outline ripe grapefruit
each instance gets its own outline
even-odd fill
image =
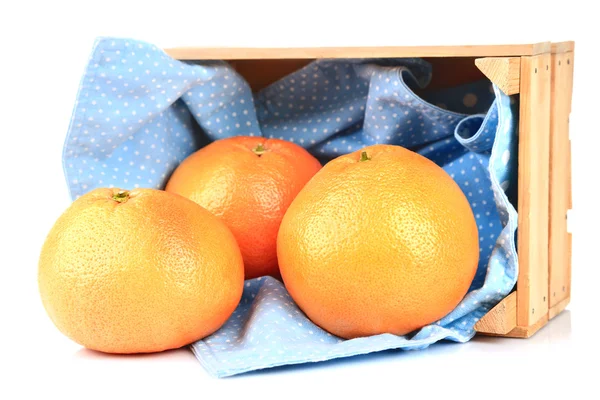
[[[77,199],[58,219],[49,233],[41,251],[38,278],[39,288],[44,307],[58,329],[73,340],[88,348],[110,353],[146,353],[181,347],[213,333],[229,318],[239,302],[243,288],[243,264],[240,251],[230,230],[209,212],[186,198],[159,190],[137,189],[130,192],[117,189],[96,189]]]
[[[406,334],[441,318],[454,309],[467,292],[476,271],[479,255],[478,230],[469,203],[459,187],[444,170],[423,156],[398,146],[376,145],[337,158],[325,165],[302,190],[289,207],[280,227],[277,250],[282,278],[293,299],[312,321],[326,330],[343,338],[352,338],[383,333]]]
[[[321,167],[320,162],[301,147],[291,142],[275,139],[239,136],[215,141],[186,158],[176,169],[167,183],[166,191],[176,193],[191,199],[216,215],[229,227],[237,240],[243,256],[246,280],[267,274],[279,278],[277,258],[276,241],[280,223],[289,205],[301,189]]]

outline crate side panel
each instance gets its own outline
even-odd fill
[[[548,306],[548,222],[549,192],[549,157],[550,135],[551,55],[547,53],[535,56],[521,58],[521,68],[518,179],[518,245],[519,261],[519,274],[517,284],[517,325],[526,327],[534,324],[543,317],[547,318]]]
[[[571,184],[570,180],[571,170],[570,156],[571,148],[569,137],[569,117],[571,110],[571,101],[573,74],[573,52],[552,54],[552,86],[550,135],[551,139],[550,154],[550,179],[549,258],[549,288],[550,308],[570,297],[571,245],[571,234],[567,232],[567,211],[571,206]]]

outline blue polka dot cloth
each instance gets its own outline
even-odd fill
[[[480,262],[469,292],[455,309],[438,321],[406,336],[385,334],[348,340],[333,336],[312,323],[295,304],[280,281],[269,277],[246,281],[242,300],[232,316],[219,331],[191,345],[194,354],[210,374],[220,377],[284,365],[321,361],[391,349],[422,349],[441,340],[465,342],[474,337],[474,324],[514,288],[518,269],[515,244],[517,222],[516,205],[517,117],[518,97],[505,95],[487,80],[436,90],[427,90],[432,74],[431,65],[422,59],[322,59],[314,61],[257,92],[225,61],[177,61],[152,44],[135,40],[109,37],[97,39],[81,82],[64,147],[63,158],[64,170],[72,200],[97,187],[118,187],[128,189],[142,187],[162,189],[175,167],[191,153],[214,140],[239,135],[261,136],[287,140],[304,147],[324,163],[340,155],[377,143],[400,145],[422,154],[440,165],[460,186],[470,203],[478,225],[480,241]]]

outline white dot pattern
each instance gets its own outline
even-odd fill
[[[469,200],[479,229],[480,260],[475,278],[467,295],[453,311],[439,321],[403,337],[387,334],[344,341],[318,328],[298,309],[280,282],[271,278],[260,278],[246,282],[242,301],[230,319],[219,331],[191,346],[199,361],[212,375],[220,377],[282,365],[319,361],[396,348],[421,349],[443,339],[464,343],[473,337],[475,323],[513,289],[518,273],[515,234],[517,226],[516,201],[517,128],[514,116],[518,107],[518,97],[507,96],[486,81],[433,91],[418,97],[413,90],[426,87],[431,78],[431,66],[422,59],[351,60],[318,60],[253,94],[247,83],[229,64],[220,61],[178,62],[151,44],[132,40],[104,38],[96,42],[80,87],[63,152],[63,165],[72,199],[98,187],[144,187],[163,188],[173,169],[189,154],[216,139],[240,135],[254,135],[284,139],[301,145],[323,162],[371,144],[384,143],[404,146],[429,158],[442,167],[458,184]]]

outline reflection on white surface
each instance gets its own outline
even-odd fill
[[[520,384],[529,387],[531,382],[549,382],[549,370],[561,369],[560,385],[571,387],[584,379],[591,369],[584,370],[577,360],[583,356],[590,357],[590,341],[581,340],[581,333],[589,330],[576,324],[576,335],[571,331],[572,313],[567,309],[529,339],[519,339],[477,336],[467,343],[439,342],[426,349],[417,351],[393,350],[336,360],[275,368],[219,379],[211,377],[187,348],[143,355],[111,355],[84,349],[65,338],[49,323],[42,324],[39,333],[48,341],[44,345],[44,357],[35,358],[35,351],[23,350],[32,363],[28,363],[28,372],[47,393],[61,393],[66,398],[88,398],[91,392],[94,398],[209,398],[255,398],[248,394],[260,392],[260,399],[287,397],[291,389],[293,396],[321,398],[390,398],[390,387],[406,395],[418,394],[423,392],[446,394],[450,391],[487,392],[493,380],[497,386],[515,387]],[[545,391],[554,394],[555,386],[536,387],[536,397]],[[591,319],[578,317],[588,315],[577,310],[576,322],[586,323]],[[24,390],[36,390],[33,385],[19,385]],[[319,393],[314,397],[316,387]]]
[[[463,362],[476,360],[481,363],[481,356],[485,355],[487,362],[497,362],[501,359],[517,360],[526,355],[534,355],[541,352],[547,354],[551,351],[555,353],[570,348],[571,326],[571,314],[569,310],[565,310],[542,328],[533,336],[528,339],[497,337],[477,335],[470,341],[463,344],[447,341],[439,342],[423,350],[408,351],[404,350],[392,350],[367,355],[329,361],[328,362],[276,368],[267,372],[277,373],[279,369],[283,372],[288,370],[297,371],[304,369],[333,369],[339,367],[360,369],[364,364],[371,368],[392,368],[399,370],[406,368],[415,370],[422,366],[433,371],[443,364],[448,368],[459,367]],[[263,374],[268,371],[260,371],[255,374],[251,373],[245,375],[256,375]]]
[[[307,374],[316,372],[323,373],[332,373],[340,369],[348,370],[375,369],[380,368],[384,370],[391,368],[399,370],[425,367],[434,370],[433,365],[457,366],[468,360],[480,360],[482,355],[490,362],[496,363],[507,358],[516,360],[526,356],[538,357],[540,353],[558,352],[570,348],[571,328],[571,311],[565,310],[537,332],[534,336],[527,339],[497,337],[478,335],[469,342],[462,344],[446,341],[439,342],[426,349],[410,351],[402,350],[392,350],[316,363],[310,363],[280,367],[238,375],[224,380],[239,379],[258,379],[272,375]],[[91,361],[102,364],[123,364],[137,368],[156,364],[157,369],[162,365],[182,365],[197,364],[197,368],[202,368],[189,349],[185,348],[150,354],[124,355],[107,354],[81,348],[74,353],[74,362]]]
[[[140,363],[155,362],[160,362],[177,363],[186,362],[190,360],[195,361],[197,360],[190,350],[186,348],[175,349],[156,353],[138,354],[113,354],[105,353],[84,348],[81,348],[72,354],[75,361],[80,359],[98,362],[108,361],[111,362],[115,361],[120,362]]]

